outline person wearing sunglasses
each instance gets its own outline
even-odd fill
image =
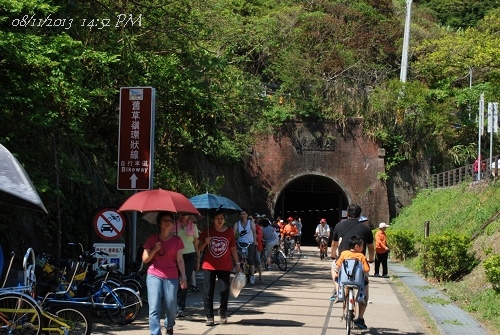
[[[149,326],[151,335],[161,335],[160,315],[162,308],[162,301],[165,302],[166,310],[164,324],[167,335],[172,335],[177,311],[177,296],[178,288],[187,289],[187,283],[184,260],[182,252],[184,248],[184,244],[181,238],[175,235],[173,230],[174,224],[174,214],[170,212],[159,212],[156,219],[156,222],[159,228],[159,233],[149,236],[144,245],[142,260],[145,264],[150,264],[148,268],[146,281],[148,294],[149,316]]]

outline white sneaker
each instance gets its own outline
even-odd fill
[[[255,277],[254,276],[250,276],[249,282],[251,283],[249,284],[253,284],[251,285],[255,284]]]

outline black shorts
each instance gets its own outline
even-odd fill
[[[297,235],[296,237],[295,235],[295,242],[299,244],[301,243],[301,235]]]

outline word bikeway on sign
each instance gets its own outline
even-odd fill
[[[117,188],[120,190],[147,190],[152,188],[153,153],[155,108],[155,89],[151,87],[125,87],[120,89],[120,106],[119,129],[118,160],[118,167]]]

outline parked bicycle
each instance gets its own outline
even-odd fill
[[[88,296],[84,297],[73,296],[69,294],[73,281],[73,277],[69,283],[70,284],[60,283],[60,290],[46,297],[45,299],[49,305],[67,303],[67,304],[85,306],[99,312],[105,312],[109,319],[116,324],[122,325],[129,324],[135,320],[139,314],[142,304],[142,300],[136,292],[127,287],[113,287],[108,285],[107,278],[101,282],[100,288],[90,287]],[[119,265],[114,263],[101,265],[100,268],[108,273],[117,269]]]
[[[143,270],[143,265],[142,260],[139,264],[139,268],[131,272],[127,275],[116,269],[109,273],[98,275],[96,271],[91,271],[87,272],[90,265],[94,264],[97,260],[94,256],[95,254],[103,256],[108,256],[107,252],[99,251],[94,251],[93,253],[85,252],[82,245],[79,243],[68,243],[71,245],[79,245],[80,247],[81,253],[79,257],[80,261],[84,263],[83,267],[88,274],[82,278],[80,273],[79,277],[74,280],[85,280],[83,281],[89,283],[94,287],[100,287],[102,282],[106,279],[108,286],[117,287],[127,287],[137,292],[139,296],[145,295],[146,288],[145,279],[145,274]]]
[[[39,291],[40,299],[44,300],[48,306],[51,306],[64,304],[74,306],[86,307],[98,315],[106,314],[112,322],[122,325],[131,323],[136,319],[142,306],[142,300],[137,292],[130,288],[126,287],[121,283],[109,278],[111,272],[116,272],[118,268],[118,264],[106,264],[100,265],[100,269],[107,272],[103,279],[99,278],[95,280],[85,280],[89,264],[94,262],[94,256],[96,252],[88,253],[88,257],[82,257],[77,261],[69,261],[66,267],[58,273],[61,275],[57,278],[57,283],[48,283],[49,287],[44,287],[41,283],[39,286],[45,289]],[[78,276],[80,280],[79,282],[75,281]],[[40,295],[43,291],[44,295]]]
[[[11,269],[12,261],[14,257],[14,253],[11,254],[11,261],[7,270],[6,277],[0,291],[0,334],[36,335],[42,333],[50,335],[89,335],[92,330],[92,324],[90,318],[84,310],[65,305],[47,306],[43,301],[38,302],[28,294],[33,294],[33,290],[36,279],[34,271],[35,267],[35,258],[33,250],[29,248],[23,259],[24,276],[23,285],[18,285],[14,287],[5,287],[6,281]]]
[[[271,264],[276,264],[280,270],[285,271],[286,271],[287,267],[287,262],[285,254],[278,244],[278,245],[275,245],[271,251]],[[267,257],[266,253],[265,244],[263,249],[260,255],[261,259],[261,263],[264,268],[268,268],[270,265],[267,261]]]

